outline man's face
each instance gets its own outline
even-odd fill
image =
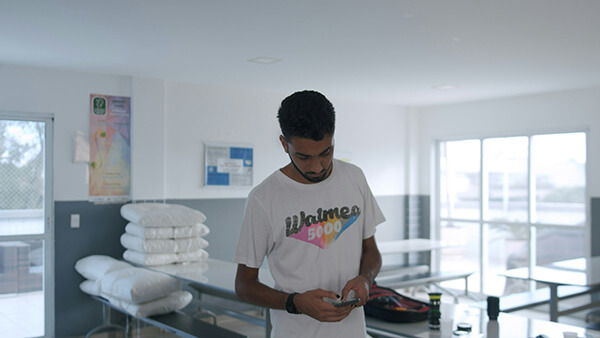
[[[333,153],[333,135],[326,135],[321,141],[315,141],[311,139],[298,137],[292,137],[287,140],[282,136],[280,138],[283,146],[297,172],[296,180],[300,182],[309,183],[315,183],[320,182],[327,178],[331,172]]]

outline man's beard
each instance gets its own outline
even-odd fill
[[[292,159],[291,155],[288,154],[292,164],[297,171],[301,174],[301,176],[307,180],[312,183],[317,183],[323,181],[327,176],[327,174],[332,166],[333,162],[333,160],[331,161],[329,166],[324,170],[320,176],[316,177],[311,177],[302,172]]]

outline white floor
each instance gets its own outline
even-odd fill
[[[44,336],[44,308],[43,291],[25,293],[0,295],[0,330],[2,338],[33,337],[40,337]]]

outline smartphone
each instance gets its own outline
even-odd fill
[[[359,299],[357,298],[355,299],[354,299],[343,301],[339,303],[334,304],[334,306],[338,307],[342,307],[358,303],[359,301]]]

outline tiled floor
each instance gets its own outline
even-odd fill
[[[0,295],[0,330],[2,338],[33,337],[39,337],[44,336],[44,308],[43,291],[37,291],[26,293]]]
[[[0,330],[2,338],[35,337],[43,336],[43,314],[44,308],[42,291],[40,291],[15,295],[0,295]],[[251,338],[264,338],[264,328],[227,316],[219,316],[218,324],[231,330],[247,335]],[[585,316],[589,311],[583,311],[559,317],[560,323],[583,327],[587,326]],[[527,317],[548,320],[548,305],[542,305],[530,309],[518,311],[512,313]],[[167,338],[176,337],[173,334],[150,327],[146,327],[132,333],[132,337],[163,337]],[[582,296],[560,302],[566,306],[580,304],[585,301],[587,296]],[[103,333],[92,336],[96,338],[116,338],[123,336],[119,333]],[[468,298],[461,297],[459,302],[471,302]],[[423,298],[423,295],[416,294],[415,298]]]

